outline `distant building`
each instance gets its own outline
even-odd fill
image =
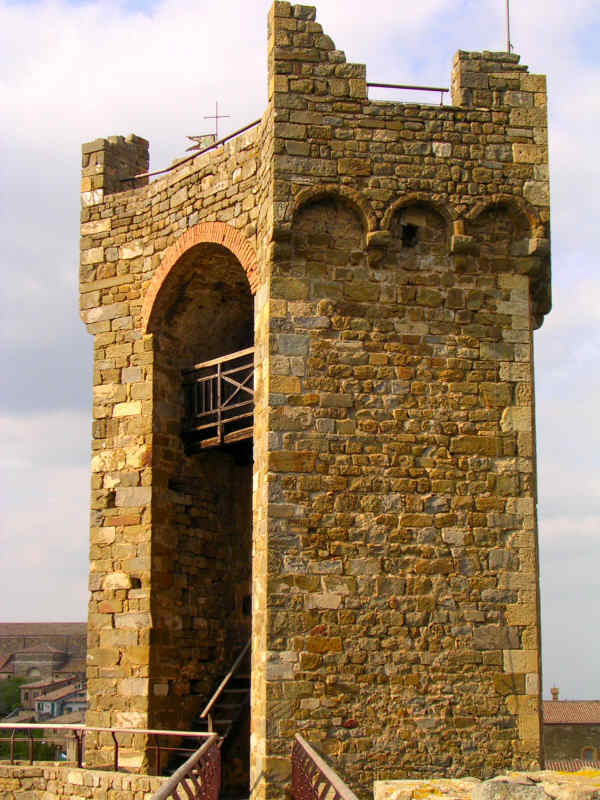
[[[56,678],[65,677],[77,678],[85,669],[85,663],[87,636],[87,623],[0,623],[0,679],[13,678],[26,678],[28,682],[51,681]]]
[[[74,682],[69,677],[56,680],[51,679],[30,683],[24,684],[20,686],[20,704],[22,709],[34,711],[37,698],[45,694],[56,691],[69,685]]]
[[[600,761],[600,700],[585,701],[573,700],[559,700],[559,689],[552,687],[552,700],[543,702],[543,738],[546,763],[547,768],[571,771],[588,767],[600,768],[600,764],[595,763]]]
[[[38,722],[43,722],[65,714],[72,714],[78,712],[84,712],[87,708],[87,699],[84,684],[82,681],[62,687],[41,695],[36,698],[35,705],[36,717]]]
[[[59,670],[69,657],[66,653],[45,644],[41,644],[12,653],[5,659],[2,665],[2,672],[9,677],[33,679],[51,678],[55,671]]]

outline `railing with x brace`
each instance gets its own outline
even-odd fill
[[[292,792],[294,800],[357,800],[356,796],[343,780],[338,776],[300,734],[296,734],[292,751]]]
[[[153,796],[150,800],[213,800],[218,800],[221,787],[221,751],[219,745],[219,735],[212,733],[210,737],[171,777]]]
[[[254,391],[254,348],[250,347],[219,358],[197,364],[182,371],[185,400],[185,414],[182,434],[188,450],[208,448],[251,438],[253,433]]]

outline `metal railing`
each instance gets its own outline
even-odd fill
[[[224,691],[231,678],[235,675],[251,645],[251,640],[248,641],[238,656],[227,674],[220,684],[199,716],[202,719],[207,719],[208,731],[213,733],[213,721],[212,710]]]
[[[380,83],[367,82],[367,87],[380,88],[386,88],[403,90],[422,91],[440,92],[440,105],[443,105],[444,93],[449,91],[449,87],[438,87],[396,84]]]
[[[357,800],[356,796],[343,780],[333,771],[300,734],[296,734],[292,752],[292,791],[294,800]]]
[[[151,800],[167,800],[171,798],[178,800],[185,798],[189,800],[218,800],[221,786],[221,753],[218,743],[219,738],[217,734],[209,734],[210,738],[180,767],[176,770],[168,781],[152,796]]]
[[[83,767],[85,762],[85,737],[86,733],[111,734],[113,746],[112,766],[115,772],[119,770],[119,753],[120,747],[118,735],[144,735],[149,737],[150,743],[144,748],[154,753],[154,774],[159,775],[161,766],[161,754],[172,752],[193,752],[188,746],[170,746],[161,742],[159,738],[187,738],[206,739],[215,735],[205,732],[174,731],[154,729],[126,728],[107,728],[82,725],[25,723],[0,723],[0,735],[3,730],[12,731],[10,736],[0,736],[0,741],[9,741],[9,762],[15,764],[15,745],[19,742],[27,742],[29,764],[33,764],[36,744],[42,745],[47,743],[68,744],[69,733],[73,737],[70,741],[75,744],[75,761],[78,767]],[[39,739],[33,736],[34,731],[53,731],[54,735],[44,733]],[[25,731],[27,735],[20,737],[16,735],[18,731]]]
[[[170,172],[191,161],[198,156],[218,147],[232,139],[235,138],[248,130],[260,124],[262,117],[254,121],[210,144],[204,148],[196,151],[191,155],[183,158],[176,161],[168,167],[156,171],[140,173],[129,177],[121,178],[120,182],[124,183],[152,177]]]
[[[201,363],[182,371],[185,400],[185,415],[183,423],[183,435],[186,443],[197,444],[201,447],[215,446],[251,437],[253,432],[254,392],[254,348],[252,347],[222,357]]]

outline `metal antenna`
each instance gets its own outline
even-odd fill
[[[510,33],[510,11],[509,0],[506,0],[506,21],[507,43],[507,47],[506,52],[511,53],[512,51],[512,47]]]

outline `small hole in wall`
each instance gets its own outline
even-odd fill
[[[141,579],[138,577],[130,577],[131,587],[131,588],[136,589],[142,588],[141,587]]]
[[[247,595],[243,597],[242,608],[242,612],[244,616],[251,616],[251,595]]]
[[[410,248],[416,246],[418,242],[418,227],[415,225],[407,223],[402,225],[402,246]]]

